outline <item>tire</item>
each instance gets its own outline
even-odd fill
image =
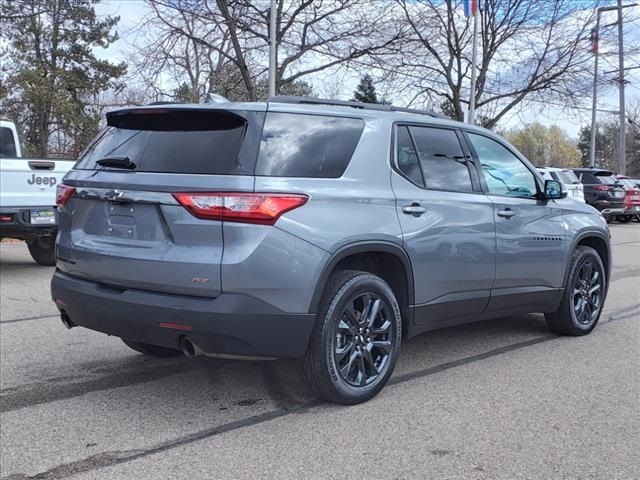
[[[129,340],[122,338],[122,341],[130,348],[136,351],[145,355],[157,357],[172,357],[177,356],[182,354],[181,350],[163,347],[144,343],[137,342]]]
[[[401,312],[393,291],[385,281],[373,274],[359,271],[346,270],[336,272],[330,276],[321,299],[317,316],[307,352],[300,362],[302,374],[312,389],[322,398],[328,401],[348,405],[361,403],[371,399],[382,389],[392,374],[400,349],[402,331]],[[365,315],[373,309],[377,312],[375,316]],[[360,319],[368,316],[369,322]]]
[[[547,325],[551,331],[559,334],[576,336],[585,335],[591,332],[598,323],[604,304],[607,288],[607,279],[602,261],[598,253],[592,248],[585,246],[579,246],[573,253],[567,282],[562,300],[556,312],[545,315]]]
[[[56,262],[55,247],[55,236],[48,236],[46,237],[38,237],[28,243],[28,249],[31,256],[39,265],[46,266],[55,266]]]
[[[605,219],[607,224],[608,224],[612,223],[613,219],[611,216],[606,216]]]
[[[618,221],[622,223],[629,223],[632,219],[632,215],[623,215],[617,217]]]

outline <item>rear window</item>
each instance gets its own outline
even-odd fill
[[[578,172],[577,173],[582,184],[590,185],[597,184],[611,184],[615,183],[615,179],[611,172],[605,171],[595,173],[588,171]]]
[[[142,172],[235,175],[252,175],[255,162],[255,154],[242,154],[248,130],[252,130],[257,139],[262,122],[262,114],[250,112],[234,112],[195,110],[135,110],[108,116],[108,126],[82,154],[75,169],[103,169],[95,163],[101,159],[112,157],[128,157],[136,166],[135,171]]]
[[[609,184],[614,184],[618,181],[617,180],[612,174],[605,174],[601,175],[596,175],[596,177],[600,183]]]
[[[337,178],[343,174],[359,141],[364,125],[363,119],[313,115],[272,112],[267,114],[260,145],[260,151],[256,168],[256,175],[263,176],[321,178]]]
[[[13,132],[10,128],[4,127],[0,127],[0,157],[5,158],[17,157],[16,148]]]
[[[638,187],[635,182],[631,179],[618,179],[618,181],[628,188],[638,188]]]
[[[573,171],[567,170],[563,170],[554,172],[556,175],[558,180],[562,183],[567,185],[578,184],[580,183],[580,181]]]

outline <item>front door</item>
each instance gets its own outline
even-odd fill
[[[553,200],[540,200],[538,194],[539,184],[532,170],[505,145],[490,137],[476,133],[466,132],[479,171],[486,191],[494,206],[497,247],[496,275],[488,311],[494,312],[539,305],[555,300],[562,287],[566,261],[567,240],[561,210]]]
[[[494,278],[496,257],[493,209],[491,201],[482,193],[478,177],[461,145],[459,133],[454,129],[417,125],[395,125],[395,163],[392,175],[392,187],[397,199],[397,209],[406,249],[410,255],[413,268],[415,288],[415,323],[437,327],[440,322],[481,313],[485,310]]]

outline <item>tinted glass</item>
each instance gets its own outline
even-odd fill
[[[468,133],[469,138],[476,152],[483,170],[488,189],[490,194],[527,197],[534,196],[537,192],[535,177],[531,171],[512,153],[505,147],[496,141],[481,135]]]
[[[600,183],[609,184],[613,184],[617,182],[617,179],[611,174],[607,174],[609,175],[596,175],[597,181]]]
[[[411,138],[409,134],[408,127],[402,126],[397,128],[397,157],[398,167],[411,181],[420,186],[424,186],[424,184],[417,155]]]
[[[594,184],[598,184],[600,183],[598,179],[590,172],[576,172],[577,175],[582,184],[587,184],[585,185]]]
[[[580,182],[578,178],[573,171],[569,170],[563,170],[556,172],[557,176],[560,182],[569,185],[581,183]]]
[[[629,179],[618,179],[618,183],[619,182],[623,185],[628,188],[638,188],[633,180]]]
[[[155,125],[135,116],[136,127],[147,125],[145,129],[124,128],[113,126],[107,127],[83,153],[75,168],[82,169],[102,169],[95,163],[104,157],[127,156],[136,166],[135,171],[168,173],[252,175],[252,166],[247,168],[238,161],[239,153],[242,146],[246,125],[243,119],[224,117],[225,124],[209,124],[200,121],[193,123],[179,112],[162,115],[154,115]],[[131,122],[119,121],[117,125],[132,126]],[[172,125],[181,121],[183,125]],[[171,128],[166,131],[159,128]],[[217,116],[210,112],[209,116]]]
[[[14,141],[13,131],[6,127],[0,127],[0,157],[8,157],[6,158],[16,157],[16,147]]]
[[[410,132],[413,137],[427,188],[454,191],[469,192],[473,190],[467,162],[454,130],[410,126]]]
[[[337,178],[343,174],[351,158],[360,138],[365,122],[360,119],[338,117],[281,113],[268,113],[265,121],[256,170],[256,175],[286,177]]]

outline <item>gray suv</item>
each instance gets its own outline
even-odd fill
[[[532,312],[543,312],[552,332],[581,336],[593,330],[603,309],[611,265],[608,226],[593,207],[566,199],[558,181],[543,181],[536,169],[511,145],[487,130],[440,118],[437,114],[383,106],[279,96],[268,103],[232,103],[213,105],[159,105],[113,111],[107,114],[107,128],[90,144],[58,189],[57,269],[52,280],[52,295],[66,327],[80,326],[119,337],[132,349],[153,356],[202,355],[232,358],[297,358],[311,387],[324,399],[350,405],[376,396],[392,374],[403,338],[451,325]]]

